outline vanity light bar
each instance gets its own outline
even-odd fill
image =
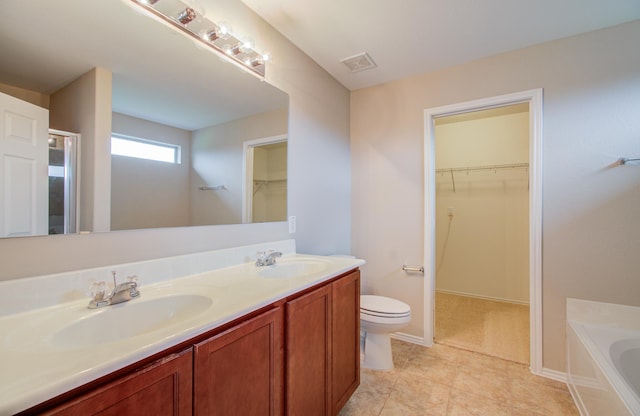
[[[157,19],[168,24],[225,57],[226,59],[264,78],[266,63],[270,58],[269,54],[261,54],[254,49],[251,41],[243,40],[232,34],[230,28],[223,24],[217,24],[208,19],[199,11],[179,0],[129,0],[134,4],[140,7]]]

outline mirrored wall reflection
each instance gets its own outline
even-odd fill
[[[150,151],[146,152],[147,157],[131,157],[115,154],[111,156],[111,230],[142,228],[175,227],[195,225],[209,225],[280,221],[284,221],[286,217],[287,195],[286,181],[287,177],[287,135],[278,134],[287,130],[288,112],[284,109],[263,113],[200,129],[190,131],[113,112],[113,134],[137,142],[141,142],[171,151],[174,156],[163,161],[152,160]],[[254,138],[264,134],[277,137],[277,145],[272,150],[259,149],[260,181],[273,180],[256,195],[258,204],[255,216],[242,215],[247,212],[252,212],[253,194],[247,192],[246,177],[254,173],[245,170],[247,166],[243,153],[247,143],[264,140]],[[144,205],[136,206],[132,201],[145,201]]]
[[[242,223],[244,186],[242,150],[244,141],[275,135],[288,135],[288,95],[261,79],[222,60],[211,52],[197,48],[192,40],[134,10],[124,1],[88,2],[84,0],[59,0],[54,7],[45,7],[43,0],[3,0],[0,20],[0,92],[45,109],[49,117],[48,128],[78,133],[82,142],[76,158],[79,162],[77,204],[63,208],[60,144],[56,143],[52,151],[52,175],[37,181],[51,186],[50,209],[41,202],[44,227],[25,227],[22,223],[8,226],[2,236],[23,236],[81,232],[99,232],[130,229]],[[180,165],[170,170],[153,163],[110,154],[110,139],[113,132],[146,140],[171,142],[188,136],[182,149]],[[224,192],[200,192],[199,187],[211,184],[225,184]],[[47,135],[45,130],[37,135],[46,148]],[[139,126],[121,123],[125,117],[135,120]],[[29,16],[28,31],[23,20],[14,16]],[[170,130],[178,133],[167,135],[157,132]],[[38,197],[46,201],[46,189]],[[64,30],[60,30],[60,21],[65,21]],[[47,163],[43,152],[43,165]]]
[[[286,221],[287,217],[286,195],[287,191],[287,144],[285,140],[284,142],[255,146],[253,149],[253,174],[252,205],[251,222],[259,222]]]

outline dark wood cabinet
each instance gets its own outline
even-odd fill
[[[152,362],[139,368],[124,369],[24,411],[20,415],[43,415],[158,416],[273,415],[336,415],[359,385],[359,318],[360,272],[355,270],[298,294],[294,294],[273,304],[211,332],[185,342],[157,355],[158,359],[151,357],[141,363]]]
[[[227,415],[282,415],[283,329],[282,308],[278,307],[221,333],[194,346],[194,415],[199,416]]]
[[[336,415],[359,385],[360,379],[359,338],[359,304],[360,288],[359,271],[355,271],[327,285],[286,303],[286,415]]]
[[[336,415],[349,399],[360,384],[360,275],[358,270],[332,283],[332,325],[331,368],[331,398],[332,414]]]
[[[315,290],[286,304],[286,407],[288,415],[302,415],[309,416],[329,414],[330,404],[331,358],[331,286],[329,285]]]
[[[65,403],[42,414],[47,415],[66,416],[89,415],[112,416],[186,416],[192,414],[192,353],[190,349],[178,354],[172,354],[121,378]]]

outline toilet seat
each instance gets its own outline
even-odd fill
[[[364,310],[361,310],[360,312],[362,316],[363,315],[374,317],[387,318],[401,318],[406,317],[411,315],[411,313],[409,312],[402,314],[392,314],[376,312],[372,312]]]
[[[399,331],[408,325],[411,320],[411,309],[409,305],[401,301],[383,296],[367,295],[360,295],[360,326],[364,333],[363,342],[363,354],[362,367],[377,370],[389,370],[394,368],[393,363],[390,334]]]
[[[360,301],[360,313],[371,317],[390,318],[403,318],[411,315],[411,311],[410,306],[403,302],[398,300],[381,296],[371,295],[362,295]]]

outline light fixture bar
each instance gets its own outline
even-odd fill
[[[215,23],[207,19],[193,8],[181,1],[172,1],[183,6],[181,10],[175,14],[167,14],[161,10],[162,0],[131,0],[132,3],[141,8],[156,18],[191,37],[196,41],[221,55],[229,61],[261,77],[265,76],[266,63],[269,54],[261,54],[254,50],[251,42],[244,41],[233,35],[227,27]]]

